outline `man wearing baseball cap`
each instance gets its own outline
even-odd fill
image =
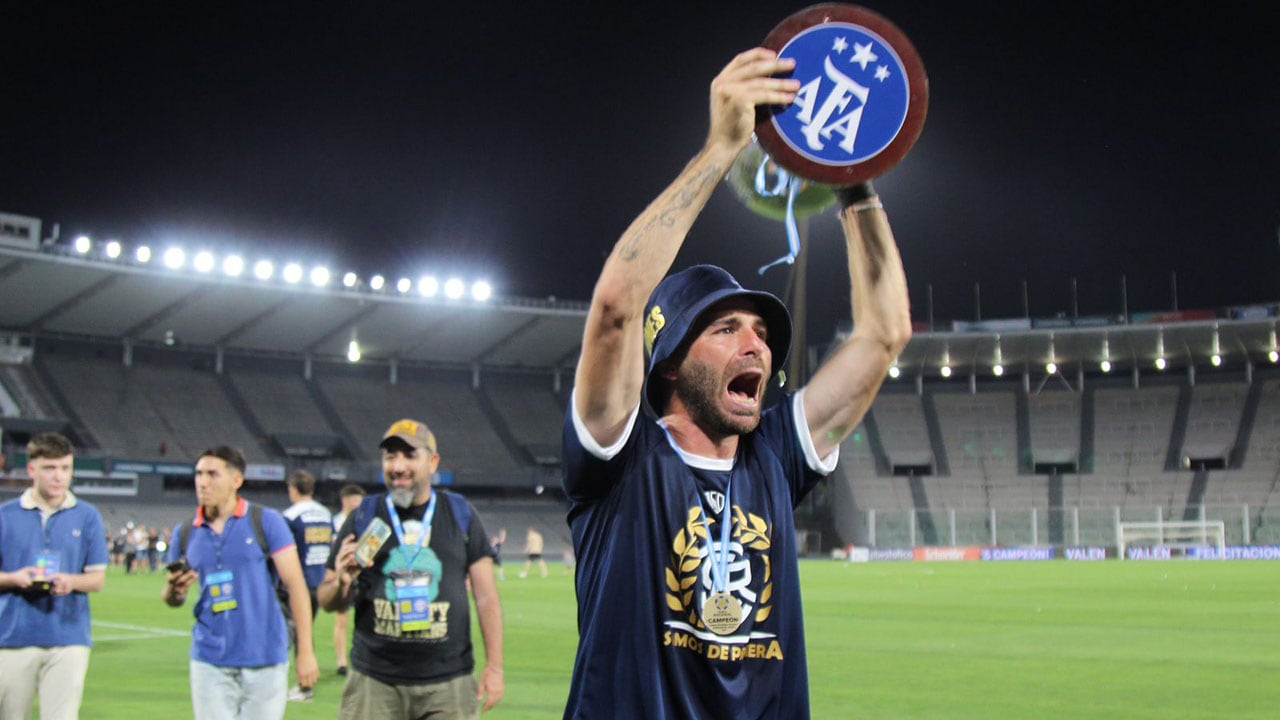
[[[470,719],[498,704],[504,692],[501,608],[494,576],[491,543],[475,510],[462,496],[430,486],[440,462],[435,436],[424,422],[406,419],[391,424],[380,442],[383,476],[389,492],[369,496],[347,518],[337,536],[318,595],[321,606],[330,612],[353,608],[355,630],[349,670],[338,717],[344,720],[379,717],[428,717],[452,720]],[[485,666],[477,681],[470,631],[468,580],[475,600],[485,647]]]
[[[759,47],[738,55],[712,83],[710,132],[704,146],[672,184],[632,223],[609,256],[594,290],[564,434],[564,487],[572,503],[569,520],[579,564],[576,578],[580,637],[565,718],[809,718],[809,699],[793,508],[837,462],[839,445],[857,426],[911,332],[905,276],[885,213],[870,184],[838,190],[847,249],[854,332],[801,389],[765,410],[766,386],[789,352],[791,325],[786,307],[770,294],[743,289],[730,274],[715,266],[699,265],[666,277],[689,229],[752,135],[758,105],[789,104],[800,84],[783,77],[795,64]]]

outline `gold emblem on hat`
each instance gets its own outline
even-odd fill
[[[419,423],[411,420],[402,420],[395,423],[388,432],[388,436],[393,435],[408,435],[410,436],[417,435],[419,430]]]
[[[658,334],[665,325],[665,320],[660,306],[655,305],[651,310],[645,322],[644,335],[646,350],[651,354]]]

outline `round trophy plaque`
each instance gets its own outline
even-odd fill
[[[767,35],[762,45],[797,63],[791,76],[802,84],[796,98],[790,105],[760,108],[755,131],[760,144],[774,161],[789,171],[808,180],[835,186],[853,185],[880,176],[901,161],[920,135],[928,109],[928,81],[921,59],[907,37],[887,19],[867,9],[837,2],[808,7],[785,19]]]

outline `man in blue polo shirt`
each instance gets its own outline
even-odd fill
[[[78,717],[90,653],[90,604],[86,593],[102,591],[108,559],[104,527],[99,511],[70,492],[75,451],[67,438],[57,433],[36,434],[27,445],[28,459],[27,470],[33,485],[19,498],[0,505],[0,718],[27,718],[38,690],[43,720]]]
[[[195,466],[195,486],[199,504],[184,547],[182,525],[175,527],[167,561],[172,565],[161,597],[171,607],[182,607],[192,586],[198,586],[190,664],[190,680],[195,720],[278,719],[285,715],[289,638],[270,564],[289,594],[289,605],[298,627],[297,679],[300,686],[313,687],[319,672],[313,648],[310,600],[292,535],[280,512],[267,508],[253,508],[237,494],[244,481],[245,459],[237,449],[221,446],[203,452]]]

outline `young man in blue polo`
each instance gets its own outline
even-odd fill
[[[167,559],[171,567],[161,598],[171,607],[182,607],[193,587],[198,593],[190,661],[190,680],[195,720],[269,720],[283,718],[286,704],[289,641],[285,618],[277,598],[275,573],[288,593],[290,608],[298,629],[297,680],[300,686],[313,687],[319,673],[312,642],[311,604],[293,537],[281,513],[269,508],[253,508],[237,494],[244,481],[245,459],[237,449],[221,446],[203,452],[195,465],[195,487],[199,504],[193,521],[175,526]]]
[[[579,646],[564,718],[804,720],[810,714],[793,508],[836,463],[839,445],[857,426],[911,332],[905,275],[883,210],[870,185],[840,189],[855,331],[803,388],[766,409],[765,389],[789,351],[791,328],[787,308],[773,295],[745,290],[722,268],[702,264],[667,276],[689,229],[752,135],[758,106],[789,104],[801,83],[783,77],[795,64],[759,47],[736,56],[712,83],[710,132],[703,148],[679,176],[628,228],[605,263],[589,309],[564,438],[564,486],[571,503],[569,523],[576,552]]]
[[[75,719],[79,714],[91,647],[89,593],[103,590],[108,559],[104,526],[98,509],[76,497],[70,490],[75,450],[69,440],[56,432],[35,435],[28,444],[27,472],[33,483],[20,497],[0,505],[0,718],[27,718],[38,691],[42,720]]]

